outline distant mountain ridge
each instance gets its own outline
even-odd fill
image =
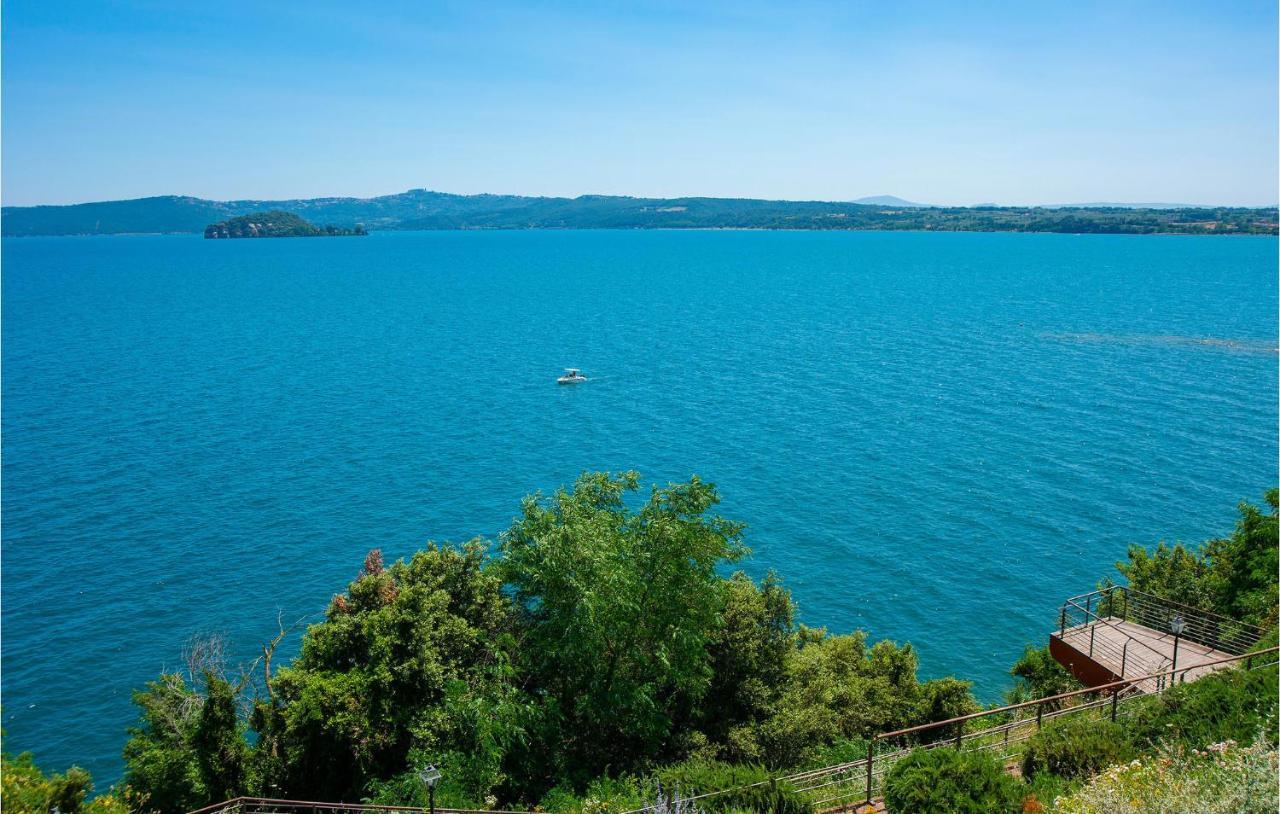
[[[401,193],[370,198],[322,198],[269,201],[256,200],[216,201],[184,196],[169,196],[57,206],[3,207],[0,211],[0,233],[6,236],[127,234],[132,233],[202,233],[207,225],[256,212],[278,209],[308,220],[348,228],[361,224],[368,230],[511,229],[624,229],[647,228],[988,231],[1231,234],[1277,234],[1276,209],[1220,208],[1173,209],[1002,207],[919,207],[906,202],[890,205],[852,202],[790,201],[694,197],[667,199],[590,195],[568,198],[484,194],[460,195],[416,189]]]

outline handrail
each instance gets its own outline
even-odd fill
[[[1095,620],[1094,624],[1103,624],[1115,630],[1130,641],[1136,642],[1158,656],[1162,662],[1169,660],[1165,654],[1138,638],[1128,633],[1118,626],[1109,622],[1094,612],[1088,609],[1075,604],[1073,600],[1068,600],[1063,606],[1069,605],[1083,612],[1087,618],[1091,615]]]
[[[1082,695],[1100,692],[1133,684],[1137,681],[1164,677],[1227,663],[1242,661],[1280,652],[1280,646],[1275,646],[1247,654],[1231,656],[1216,660],[1112,682],[1096,686],[1068,692],[1016,704],[1000,707],[950,719],[898,730],[873,736],[871,740],[881,740],[954,724],[1002,713],[1058,701]]]
[[[393,805],[295,800],[259,797],[241,796],[191,811],[186,814],[208,814],[236,807],[252,806],[276,808],[302,808],[310,810],[388,812],[414,812],[418,814],[424,810],[424,806],[410,805]],[[529,814],[529,812],[475,809],[462,809],[435,807],[434,810],[440,814]]]
[[[1199,615],[1210,617],[1220,621],[1247,628],[1255,631],[1260,635],[1266,631],[1255,625],[1228,617],[1218,613],[1182,603],[1124,585],[1115,585],[1105,589],[1099,589],[1083,594],[1067,598],[1067,603],[1073,600],[1084,599],[1093,596],[1108,596],[1117,589],[1127,594],[1134,594]]]
[[[830,798],[870,802],[874,778],[883,776],[885,763],[909,753],[910,747],[875,755],[876,745],[895,738],[950,726],[961,727],[962,738],[971,742],[975,739],[1008,732],[1020,727],[1038,727],[1044,720],[1110,705],[1114,717],[1117,703],[1148,694],[1138,688],[1139,683],[1179,675],[1185,677],[1188,672],[1231,662],[1246,662],[1251,670],[1254,659],[1280,653],[1280,645],[1252,653],[1228,657],[1210,662],[1136,676],[1094,687],[1067,692],[917,726],[873,735],[868,744],[868,756],[861,759],[774,777],[744,785],[709,791],[686,797],[680,797],[680,801],[694,801],[775,782],[787,782],[796,785],[798,791],[810,791],[844,783],[861,784],[863,771],[866,778],[866,797],[861,797],[862,789]],[[1040,706],[1042,714],[1035,717],[1016,720],[966,734],[962,728],[965,723],[977,719],[1027,709]],[[1110,695],[1058,710],[1044,710],[1045,705],[1089,694],[1101,695],[1110,690]],[[961,738],[937,741],[928,748],[942,748],[948,741],[960,744]],[[1022,742],[1028,734],[1009,739],[1010,743]],[[622,814],[643,814],[645,808],[628,811]],[[1161,681],[1160,688],[1175,683]]]

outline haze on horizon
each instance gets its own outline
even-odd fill
[[[448,192],[568,196],[590,193],[661,197],[698,196],[841,200],[884,194],[940,205],[1138,202],[1275,206],[1278,195],[1277,8],[1270,1],[1035,4],[869,3],[649,3],[605,8],[583,3],[245,3],[236,1],[173,8],[162,2],[93,3],[11,0],[3,6],[3,160],[0,187],[5,205],[68,203],[179,194],[224,200],[382,195],[419,187]]]

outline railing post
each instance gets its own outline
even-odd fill
[[[1090,627],[1089,657],[1092,658],[1093,654],[1094,644],[1094,639],[1096,631],[1096,623]]]
[[[1092,605],[1092,597],[1091,595],[1086,598],[1085,621],[1088,624],[1088,619],[1091,613]]]
[[[1246,670],[1252,670],[1252,653],[1246,659]]]
[[[1060,610],[1060,638],[1065,635],[1066,614],[1067,610],[1065,603]]]
[[[1039,731],[1042,727],[1043,707],[1042,703],[1037,705],[1037,712],[1036,719],[1037,731]]]
[[[874,754],[875,737],[873,737],[868,744],[866,775],[866,803],[870,806],[872,799],[872,770]]]
[[[1112,722],[1115,722],[1117,717],[1117,711],[1119,691],[1120,687],[1117,687],[1112,689],[1112,698],[1110,718]]]
[[[1126,638],[1122,651],[1122,658],[1120,676],[1122,680],[1125,676],[1125,672],[1127,664],[1127,650],[1130,640]]]
[[[955,740],[956,749],[960,749],[962,743],[964,724],[963,720],[957,723],[957,730]]]

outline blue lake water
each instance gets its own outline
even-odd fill
[[[752,574],[775,568],[792,588],[806,623],[917,644],[923,674],[971,677],[983,699],[996,699],[1024,642],[1044,643],[1062,598],[1090,589],[1132,542],[1195,541],[1230,530],[1236,502],[1277,483],[1277,241],[1269,238],[702,231],[380,233],[364,239],[207,242],[197,237],[33,238],[3,241],[3,718],[9,752],[31,749],[48,769],[81,763],[104,785],[119,777],[132,689],[179,662],[183,641],[196,632],[224,632],[245,660],[274,632],[276,617],[318,613],[356,572],[370,547],[405,557],[427,540],[460,540],[505,529],[526,493],[568,483],[583,469],[633,469],[660,483],[697,473],[721,486],[724,515],[747,522]],[[593,381],[571,388],[552,383],[564,365],[580,365]]]

